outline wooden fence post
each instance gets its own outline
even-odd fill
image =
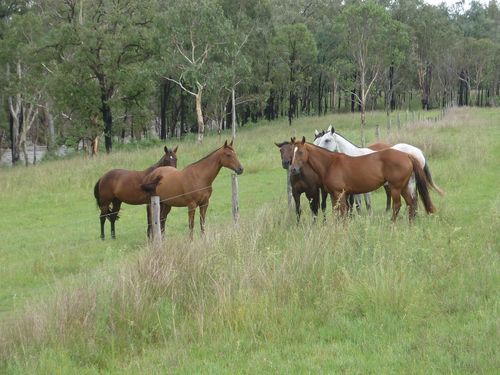
[[[387,133],[389,134],[391,131],[392,121],[390,115],[391,114],[387,114]]]
[[[151,211],[150,209],[151,215],[151,232],[154,246],[161,245],[162,239],[160,221],[160,201],[159,196],[151,196]]]
[[[400,114],[398,111],[397,116],[397,125],[399,131],[401,129],[401,125]]]
[[[378,141],[380,138],[379,124],[376,124],[375,129],[375,136]]]
[[[239,218],[239,213],[238,192],[238,185],[237,178],[236,174],[231,174],[232,184],[232,209],[233,219],[235,224],[238,222]]]

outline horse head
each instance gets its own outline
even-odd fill
[[[338,147],[335,130],[333,126],[331,124],[328,129],[325,133],[325,134],[316,140],[314,144],[318,146],[334,152],[339,152]]]
[[[294,139],[293,146],[293,156],[291,165],[290,170],[292,174],[300,174],[303,167],[304,163],[306,163],[308,159],[308,152],[305,146],[306,142],[305,138],[303,135],[302,140],[298,141]]]
[[[283,169],[288,169],[291,163],[293,156],[293,143],[291,142],[283,141],[285,142],[277,143],[275,141],[275,144],[280,150],[282,165]]]
[[[220,149],[222,154],[220,159],[221,165],[232,170],[239,175],[243,173],[243,167],[237,157],[236,152],[233,147],[233,140],[228,144],[227,139],[221,149]]]
[[[177,158],[176,153],[178,149],[177,145],[174,149],[168,148],[165,145],[164,150],[165,154],[160,160],[158,163],[159,166],[171,166],[175,168],[177,168]]]
[[[323,130],[317,131],[319,130],[315,129],[314,136],[315,136],[313,144],[318,145],[317,142],[319,142],[318,140],[322,138],[326,132]]]

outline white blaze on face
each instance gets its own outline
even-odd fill
[[[296,147],[295,145],[294,149],[292,161],[292,163],[294,162],[296,153],[298,149],[297,145]]]

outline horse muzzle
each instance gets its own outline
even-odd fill
[[[283,161],[282,164],[283,169],[288,169],[290,165],[290,162],[288,161]]]
[[[292,175],[296,175],[300,174],[301,169],[300,166],[296,166],[292,165],[290,168],[290,172]]]
[[[234,171],[237,175],[241,175],[242,174],[244,170],[243,167],[240,167],[234,170]]]

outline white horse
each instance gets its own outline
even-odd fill
[[[314,144],[334,152],[340,152],[350,156],[360,156],[379,151],[378,149],[374,150],[374,149],[358,147],[339,134],[335,132],[334,128],[330,125],[325,134],[315,140]],[[445,192],[441,189],[433,182],[432,177],[423,152],[417,147],[404,143],[399,143],[390,147],[392,148],[407,153],[415,157],[423,169],[425,173],[430,186],[438,192],[442,197]],[[368,211],[371,211],[371,198],[365,194],[365,201]],[[414,178],[412,175],[412,180],[409,185],[412,189],[412,196],[416,196]],[[359,196],[355,196],[356,203],[359,208],[361,199]]]

